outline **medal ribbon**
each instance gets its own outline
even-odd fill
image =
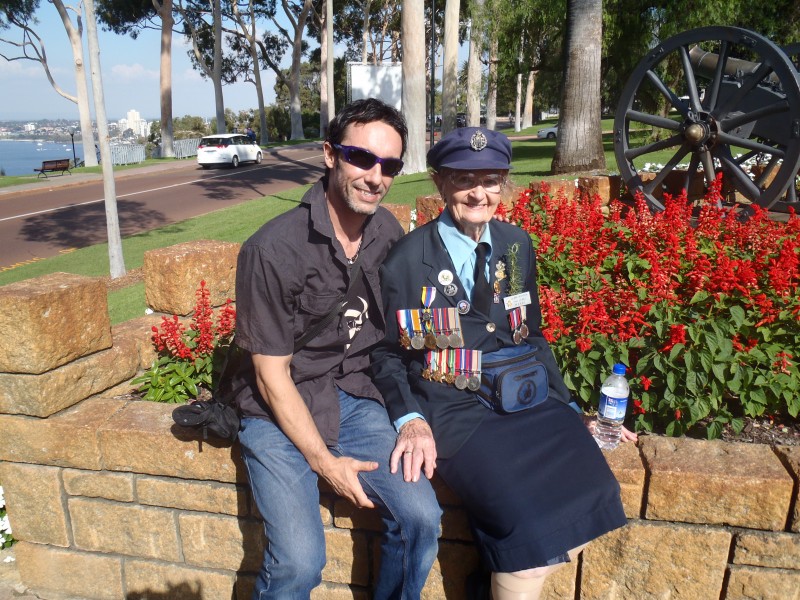
[[[437,291],[435,287],[422,287],[421,298],[422,305],[426,308],[430,308],[436,297]]]
[[[511,310],[508,315],[508,319],[512,330],[513,331],[517,330],[520,326],[522,321],[522,313],[519,307],[518,307]]]
[[[421,320],[421,311],[417,310],[408,310],[407,312],[409,313],[412,321],[413,329],[409,336],[412,336],[416,334],[420,334],[424,331]]]

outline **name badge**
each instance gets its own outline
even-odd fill
[[[504,300],[505,309],[508,310],[531,304],[531,299],[530,292],[527,291],[522,293],[511,296],[505,297]]]

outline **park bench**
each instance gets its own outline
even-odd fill
[[[70,166],[70,159],[58,159],[56,160],[47,160],[43,161],[41,167],[33,170],[38,173],[37,178],[44,174],[46,178],[48,177],[47,172],[61,172],[62,177],[65,171],[71,175]]]

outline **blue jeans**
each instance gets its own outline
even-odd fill
[[[326,562],[325,541],[320,513],[317,477],[301,453],[274,423],[255,418],[244,418],[242,422],[239,439],[254,499],[263,518],[267,542],[264,559],[253,594],[253,600],[282,599],[308,600],[312,589],[321,583],[321,572]],[[401,468],[393,476],[389,470],[389,458],[394,446],[396,436],[385,409],[374,400],[350,396],[340,390],[340,433],[337,445],[331,449],[332,454],[379,462],[378,470],[358,474],[366,495],[376,504],[385,527],[382,543],[382,558],[374,599],[418,599],[437,553],[441,511],[429,481],[422,476],[416,484],[403,481]]]

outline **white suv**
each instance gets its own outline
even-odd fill
[[[216,164],[228,164],[235,168],[242,162],[262,163],[262,152],[260,146],[243,134],[218,134],[202,138],[198,146],[197,161],[201,167],[206,168]]]

